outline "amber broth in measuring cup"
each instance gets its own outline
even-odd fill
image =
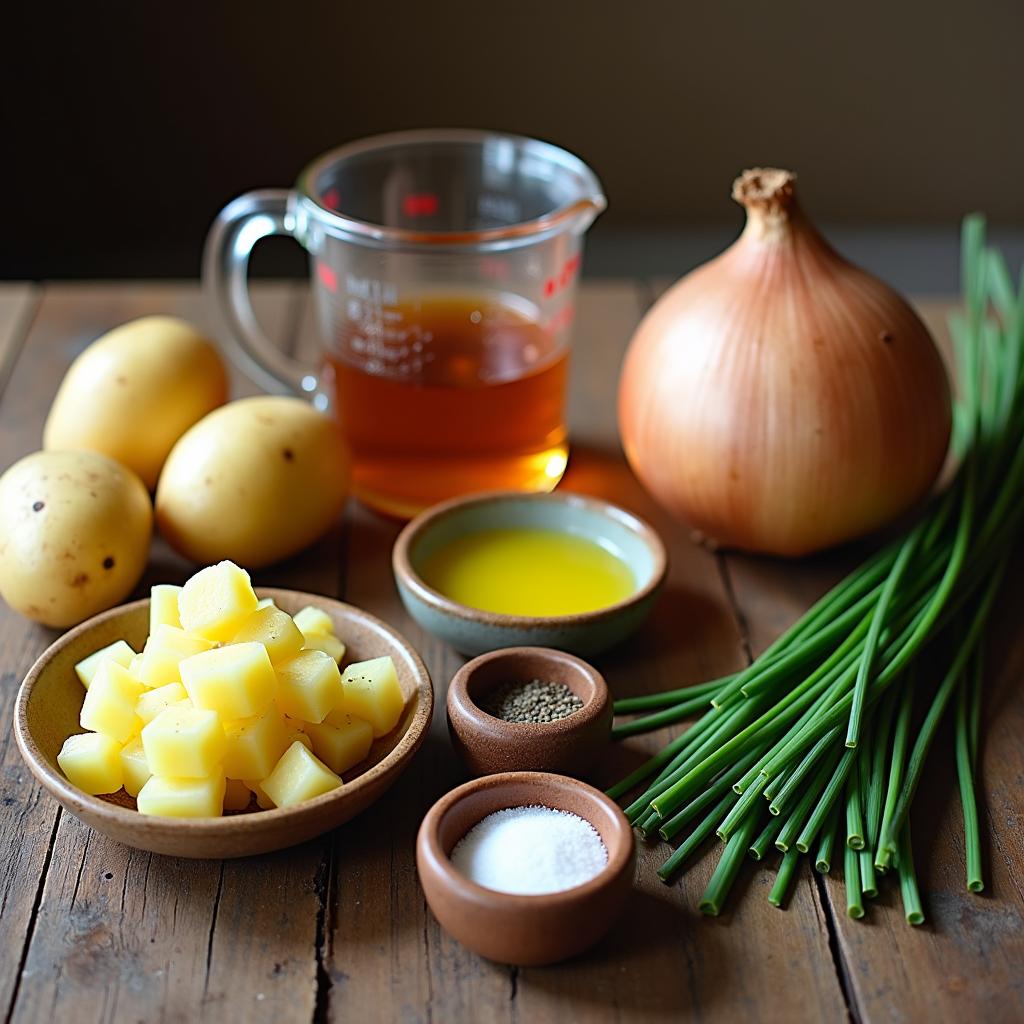
[[[548,490],[564,471],[568,451],[564,413],[569,347],[520,299],[498,295],[434,294],[401,300],[369,317],[359,308],[335,322],[335,342],[327,349],[323,383],[332,390],[334,409],[353,451],[353,486],[358,495],[377,508],[403,517],[455,494],[487,489]]]

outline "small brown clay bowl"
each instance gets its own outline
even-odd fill
[[[614,646],[638,628],[653,608],[667,573],[667,554],[663,543],[654,529],[632,513],[597,498],[563,491],[546,494],[499,491],[473,494],[433,505],[406,525],[395,542],[391,561],[398,591],[407,611],[419,625],[451,644],[456,650],[471,656],[497,649],[522,646],[553,647],[587,657]],[[608,606],[573,614],[538,616],[516,615],[483,610],[457,602],[429,585],[420,572],[433,553],[461,535],[477,531],[520,527],[552,530],[586,538],[616,549],[633,574],[635,590],[626,598]]]
[[[501,650],[478,656],[463,666],[452,679],[447,693],[447,712],[450,740],[471,773],[477,776],[512,771],[541,771],[572,775],[583,774],[611,739],[612,703],[607,685],[598,670],[575,656],[554,649],[524,647]],[[565,684],[583,702],[583,707],[565,718],[545,723],[508,722],[490,715],[479,706],[494,687],[507,682],[527,682],[534,679]]]
[[[423,820],[417,838],[417,870],[428,903],[441,926],[465,946],[489,960],[526,966],[551,964],[572,957],[594,944],[608,931],[631,889],[635,854],[633,832],[619,807],[601,792],[581,782],[558,775],[530,772],[514,772],[477,778],[451,791],[435,803]],[[594,825],[608,852],[608,863],[598,875],[586,883],[564,891],[540,895],[521,895],[499,892],[476,884],[455,869],[449,857],[453,847],[472,827],[489,814],[512,806],[541,805],[575,814]]]
[[[425,738],[432,714],[433,692],[428,671],[410,644],[386,624],[358,608],[315,594],[264,588],[258,596],[271,597],[280,608],[291,613],[312,604],[331,615],[337,634],[347,644],[347,662],[388,655],[394,660],[407,707],[394,731],[375,741],[366,761],[345,775],[343,787],[293,807],[234,814],[208,819],[164,818],[140,815],[123,792],[107,797],[89,796],[70,784],[58,767],[55,759],[66,737],[81,731],[78,720],[85,693],[72,667],[92,652],[122,637],[137,650],[148,633],[149,599],[141,600],[103,612],[64,634],[41,655],[22,683],[15,710],[15,732],[21,755],[36,778],[63,807],[91,827],[127,845],[156,853],[193,858],[229,858],[258,854],[298,844],[338,826],[357,815],[381,797],[403,771]]]

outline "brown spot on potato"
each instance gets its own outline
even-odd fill
[[[883,331],[879,333],[879,339],[886,344],[890,344],[894,341],[894,337],[892,333],[888,331]]]
[[[102,565],[105,570],[109,570],[113,568],[115,564],[115,560],[112,556],[108,556],[104,558]]]
[[[295,456],[292,449],[285,447],[282,452],[282,455],[285,460],[290,462],[294,460]]]
[[[114,378],[117,385],[123,386],[127,385],[128,382],[126,377],[123,375],[118,375]]]
[[[80,571],[70,582],[70,586],[77,589],[86,586],[89,582],[90,576],[86,573]]]
[[[38,512],[42,511],[45,507],[45,502],[37,500],[33,503],[32,508],[33,512]]]

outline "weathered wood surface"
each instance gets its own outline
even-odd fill
[[[443,934],[425,906],[414,870],[413,839],[428,804],[464,777],[445,736],[444,687],[462,659],[406,618],[390,578],[389,551],[399,526],[352,503],[344,523],[308,553],[257,575],[257,582],[336,594],[387,619],[411,639],[431,669],[439,699],[431,735],[413,767],[384,801],[335,833],[282,853],[243,861],[187,863],[128,850],[83,827],[38,790],[21,764],[8,728],[0,732],[4,785],[0,851],[6,862],[0,923],[0,1003],[13,1021],[229,1020],[504,1021],[703,1019],[769,1021],[952,1018],[1000,1020],[1023,1016],[1019,965],[1020,892],[1012,871],[1020,866],[1021,705],[1009,696],[1023,656],[1013,634],[1012,605],[993,655],[993,671],[1007,695],[998,711],[992,704],[984,760],[989,824],[994,835],[992,893],[979,900],[961,892],[962,853],[941,835],[922,866],[930,929],[911,933],[892,906],[872,907],[868,925],[845,921],[841,889],[804,876],[784,913],[766,904],[772,873],[745,868],[725,914],[718,921],[700,918],[695,906],[714,865],[712,850],[671,888],[653,875],[667,848],[642,848],[635,895],[619,927],[591,952],[559,968],[518,970],[483,962]],[[599,662],[618,695],[684,684],[734,669],[785,625],[840,571],[839,558],[796,567],[708,554],[658,511],[635,482],[617,450],[613,388],[625,343],[654,290],[637,281],[584,285],[579,308],[571,410],[575,450],[564,486],[608,497],[650,519],[670,544],[670,583],[650,624],[632,642]],[[46,410],[69,360],[104,329],[143,313],[164,312],[208,322],[199,289],[190,285],[74,285],[0,290],[0,468],[37,447]],[[8,723],[19,678],[54,635],[1,608],[0,613],[0,712]],[[268,332],[302,355],[316,345],[302,287],[266,284],[257,301]],[[665,741],[669,731],[628,741],[612,752],[595,781],[605,785]],[[152,581],[184,579],[189,567],[157,540],[143,589]],[[931,779],[944,819],[954,823],[958,808],[949,770]],[[235,395],[253,392],[236,378]]]

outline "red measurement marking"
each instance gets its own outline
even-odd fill
[[[574,318],[574,306],[568,305],[554,315],[549,322],[549,328],[556,331],[564,329],[570,326]]]
[[[543,293],[546,298],[549,298],[553,296],[557,287],[557,281],[553,278],[549,278],[545,281]]]
[[[324,287],[334,293],[337,289],[337,276],[335,271],[329,266],[323,263],[317,263],[317,276]]]
[[[403,212],[405,216],[410,217],[429,216],[437,213],[439,206],[439,197],[433,193],[406,194],[403,201]]]
[[[487,276],[495,280],[507,280],[509,276],[509,264],[504,260],[493,257],[483,257],[481,260],[481,270]]]
[[[336,211],[340,208],[340,196],[336,188],[330,188],[322,197],[323,204],[330,209]]]

